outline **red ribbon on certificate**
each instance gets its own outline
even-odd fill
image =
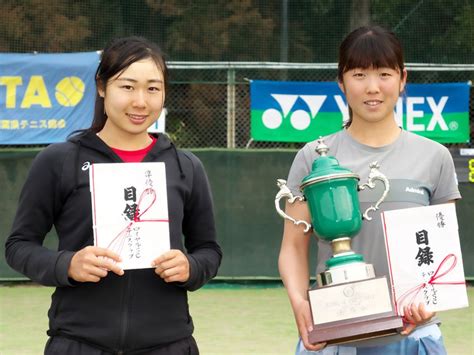
[[[119,254],[121,254],[126,237],[134,224],[142,222],[164,222],[168,223],[170,221],[167,219],[140,219],[154,204],[156,200],[156,193],[154,189],[150,188],[147,188],[141,193],[133,219],[109,244],[107,248],[112,250]],[[143,212],[140,212],[145,198],[150,195],[152,195],[152,200],[146,208],[143,208]]]
[[[453,270],[457,263],[457,256],[453,254],[448,254],[441,262],[435,272],[429,280],[407,291],[397,299],[396,304],[398,314],[398,305],[401,305],[405,300],[411,296],[411,298],[408,304],[411,305],[422,290],[429,285],[456,285],[465,284],[465,281],[455,281],[443,282],[438,280],[449,273]],[[441,271],[443,267],[445,270]],[[451,264],[449,265],[449,261]]]

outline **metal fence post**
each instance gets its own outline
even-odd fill
[[[227,148],[235,148],[235,120],[236,106],[235,108],[236,103],[235,70],[233,67],[229,67],[227,73]]]

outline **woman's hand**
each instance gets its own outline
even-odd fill
[[[404,328],[401,334],[404,335],[409,335],[417,326],[427,322],[437,313],[427,311],[424,304],[422,303],[418,305],[418,308],[414,303],[410,306],[404,306],[404,318],[403,316],[404,323]]]
[[[326,345],[326,343],[311,344],[308,338],[309,332],[313,331],[313,326],[309,303],[307,300],[302,300],[299,304],[294,306],[294,312],[295,318],[301,339],[302,339],[304,347],[308,350],[313,351],[317,351],[323,349]]]
[[[80,282],[97,282],[111,271],[120,276],[124,274],[124,272],[116,263],[121,261],[121,260],[119,255],[107,249],[94,246],[88,246],[76,252],[72,258],[68,271],[68,276],[74,280]]]
[[[190,273],[190,268],[188,259],[182,251],[176,249],[172,249],[155,259],[152,264],[155,268],[155,273],[161,277],[165,282],[185,282],[189,279]]]

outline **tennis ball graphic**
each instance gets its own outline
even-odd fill
[[[62,79],[56,86],[55,96],[58,103],[63,106],[68,107],[75,106],[82,100],[84,93],[85,89],[85,85],[83,81],[78,77],[74,76],[70,76]]]

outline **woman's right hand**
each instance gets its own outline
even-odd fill
[[[310,344],[308,337],[309,333],[313,330],[313,326],[309,302],[306,300],[301,300],[294,308],[294,313],[296,321],[300,336],[302,340],[304,346],[307,350],[314,351],[318,351],[323,349],[327,345],[324,343]]]
[[[124,271],[116,264],[122,260],[119,255],[107,249],[94,246],[88,246],[76,252],[72,258],[68,271],[68,276],[74,280],[80,282],[97,282],[111,271],[120,276],[124,274]]]

